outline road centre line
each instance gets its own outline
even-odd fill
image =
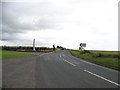
[[[111,83],[115,85],[120,86],[120,84],[117,83],[105,78],[101,76],[91,72],[85,69],[83,70],[81,67],[82,70],[86,72],[99,78]],[[64,61],[72,65],[72,66],[76,66],[76,65],[70,62],[63,58]],[[61,53],[60,56],[61,58]]]
[[[97,77],[109,82],[115,85],[120,86],[120,84],[114,82],[103,77],[91,72],[87,70],[83,70],[86,72]]]
[[[119,71],[112,69],[102,66],[98,65],[94,63],[83,60],[79,60],[82,62],[86,63],[90,65],[96,66],[100,68],[101,68],[112,71],[117,72]],[[77,60],[78,62],[78,57]],[[69,56],[68,58],[70,58]]]
[[[120,86],[120,84],[117,83],[105,78],[101,76],[91,72],[85,69],[84,70],[81,68],[83,71],[95,76],[106,81],[118,86]],[[72,66],[76,66],[76,65],[70,62],[63,58],[64,61],[72,65]],[[61,53],[60,56],[61,58]]]
[[[72,65],[72,66],[76,66],[76,65],[68,61],[63,58],[64,61]]]
[[[61,56],[66,56],[64,54]]]
[[[72,66],[76,66],[76,65],[63,58],[64,61],[72,65]],[[64,53],[62,56],[60,53],[60,57],[65,56]]]
[[[60,56],[61,58],[61,53]]]
[[[44,55],[40,55],[38,56],[42,56]]]

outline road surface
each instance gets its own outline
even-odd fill
[[[94,64],[87,62],[81,59],[79,59],[73,56],[66,50],[60,50],[62,51],[58,51],[49,53],[34,53],[38,56],[24,58],[20,59],[7,59],[3,60],[2,64],[2,77],[3,75],[2,82],[3,88],[118,88],[118,86],[120,86],[118,83],[118,71],[110,69]]]

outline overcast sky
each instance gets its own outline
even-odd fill
[[[53,44],[62,46],[68,48],[74,49],[78,49],[80,43],[86,43],[86,49],[107,50],[118,50],[118,1],[120,0],[18,0],[20,1],[14,0],[2,0],[0,7],[2,7],[2,17],[0,17],[1,20],[2,18],[2,24],[0,22],[0,27],[2,26],[2,37],[1,42],[0,40],[1,45],[32,45],[32,41],[35,37],[36,42],[36,46],[43,46],[52,47]]]

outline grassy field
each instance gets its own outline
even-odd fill
[[[120,70],[120,63],[119,65],[118,61],[120,57],[118,53],[118,51],[99,51],[95,50],[97,51],[93,50],[89,50],[88,52],[88,50],[84,52],[81,52],[77,50],[70,50],[70,51],[72,55],[77,57],[80,58],[84,59],[84,60],[98,64],[104,66],[108,67],[113,69]]]
[[[2,53],[2,59],[4,59],[17,58],[25,57],[34,56],[31,54],[27,54],[19,52],[11,51],[7,51],[3,50]]]

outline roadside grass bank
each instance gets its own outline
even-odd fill
[[[24,57],[35,56],[32,54],[28,54],[20,52],[10,51],[2,50],[2,56],[1,54],[2,58],[3,59],[7,59],[16,58],[20,58]]]
[[[99,65],[107,67],[112,69],[119,70],[120,72],[120,63],[118,62],[120,58],[120,55],[118,53],[120,52],[116,51],[104,51],[90,50],[85,50],[83,53],[81,50],[81,52],[78,50],[70,50],[70,52],[73,56],[84,59],[85,60]]]
[[[0,59],[2,59],[2,50],[0,50]]]

